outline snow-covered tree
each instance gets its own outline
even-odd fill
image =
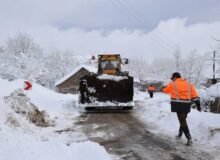
[[[170,58],[156,58],[151,64],[150,68],[151,72],[151,77],[155,78],[157,77],[158,79],[165,80],[170,78],[171,74],[171,73],[176,71],[175,64],[175,63],[174,59]]]
[[[48,71],[50,74],[49,87],[52,88],[54,87],[54,83],[58,80],[62,78],[67,74],[71,72],[79,63],[75,58],[74,54],[69,51],[56,50],[52,52],[46,57],[46,67]]]
[[[145,71],[145,78],[152,79],[158,79],[162,80],[169,81],[170,78],[172,73],[177,71],[181,73],[182,77],[187,79],[189,80],[196,85],[198,85],[202,82],[204,81],[205,75],[205,71],[204,73],[205,67],[205,56],[196,53],[196,50],[193,50],[192,52],[185,56],[181,56],[180,51],[174,53],[176,53],[173,57],[169,58],[157,58],[149,65],[147,70],[148,72]]]
[[[5,50],[7,53],[12,54],[18,56],[21,54],[29,55],[30,54],[37,54],[42,53],[42,51],[38,44],[36,44],[31,36],[26,33],[20,32],[18,32],[14,37],[10,38],[6,41],[6,45]]]
[[[149,72],[148,73],[149,69],[149,68],[147,60],[143,57],[138,57],[138,58],[130,60],[130,65],[129,63],[128,68],[130,72],[130,74],[138,79],[140,83],[142,83],[144,79],[145,77],[146,79],[146,77]]]
[[[71,52],[58,50],[52,52],[48,54],[44,53],[37,43],[36,44],[31,36],[25,33],[17,33],[14,37],[10,38],[6,41],[6,46],[0,47],[5,49],[2,49],[0,55],[0,68],[1,66],[0,75],[1,77],[7,79],[12,80],[17,78],[21,78],[26,79],[33,81],[50,88],[54,88],[54,85],[57,80],[63,77],[68,73],[72,71],[77,65],[82,64],[87,62],[86,58],[82,58],[82,56],[74,56]]]
[[[6,43],[5,49],[0,55],[0,63],[2,67],[1,71],[0,72],[0,76],[7,79],[23,78],[26,79],[33,80],[33,81],[38,77],[42,76],[43,71],[45,71],[44,61],[45,59],[43,54],[43,50],[39,47],[39,45],[35,43],[31,36],[26,34],[27,33],[17,33],[13,38],[9,38]]]
[[[198,84],[204,80],[204,78],[205,60],[205,56],[197,54],[196,51],[197,50],[194,50],[186,56],[184,60],[184,66],[182,72],[183,76],[196,85],[200,85]]]

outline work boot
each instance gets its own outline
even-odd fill
[[[178,140],[182,139],[182,137],[177,135],[175,135],[176,140]]]
[[[187,139],[187,141],[186,145],[190,146],[193,142],[191,137],[190,135]]]
[[[179,140],[183,137],[182,136],[183,133],[180,129],[180,133],[179,131],[178,135],[175,136],[176,139]]]
[[[193,142],[192,139],[188,139],[186,145],[190,146]]]

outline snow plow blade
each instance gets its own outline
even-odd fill
[[[131,110],[133,107],[133,77],[128,76],[102,75],[88,75],[84,77],[80,80],[79,92],[80,90],[79,105],[84,106],[85,110],[90,111],[107,109],[114,110]]]
[[[112,106],[101,106],[103,107],[97,106],[89,106],[84,108],[86,109],[84,110],[89,111],[100,111],[98,110],[103,111],[108,111],[123,110],[127,110],[125,111],[129,110],[132,110],[133,108],[133,106],[128,106],[120,107],[116,106],[118,107]]]

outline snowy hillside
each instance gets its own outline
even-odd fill
[[[1,90],[0,95],[0,142],[1,140],[0,149],[0,159],[5,160],[49,160],[53,159],[78,160],[110,160],[110,157],[103,147],[96,143],[86,140],[86,136],[81,133],[74,125],[76,121],[78,113],[74,108],[74,105],[77,97],[73,95],[64,95],[56,93],[34,83],[32,90],[26,92],[22,91],[24,80],[18,80],[10,82],[0,79],[0,86]]]

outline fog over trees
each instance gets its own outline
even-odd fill
[[[40,46],[40,44],[37,44],[31,36],[26,33],[20,32],[13,36],[14,37],[9,37],[5,42],[5,44],[0,44],[0,64],[1,68],[0,73],[0,77],[6,79],[11,80],[21,78],[30,80],[36,82],[49,88],[53,89],[55,82],[73,70],[73,68],[80,64],[89,64],[90,58],[83,56],[77,55],[70,51],[66,50],[55,50],[48,52],[44,51]],[[172,73],[177,71],[181,73],[185,77],[198,86],[207,78],[206,70],[208,65],[212,65],[206,63],[207,59],[207,54],[202,55],[195,49],[187,54],[182,54],[181,48],[177,47],[173,54],[173,57],[169,58],[157,58],[150,62],[144,57],[139,57],[132,59],[127,67],[129,70],[131,75],[133,76],[141,82],[146,79],[165,80],[169,80]]]

